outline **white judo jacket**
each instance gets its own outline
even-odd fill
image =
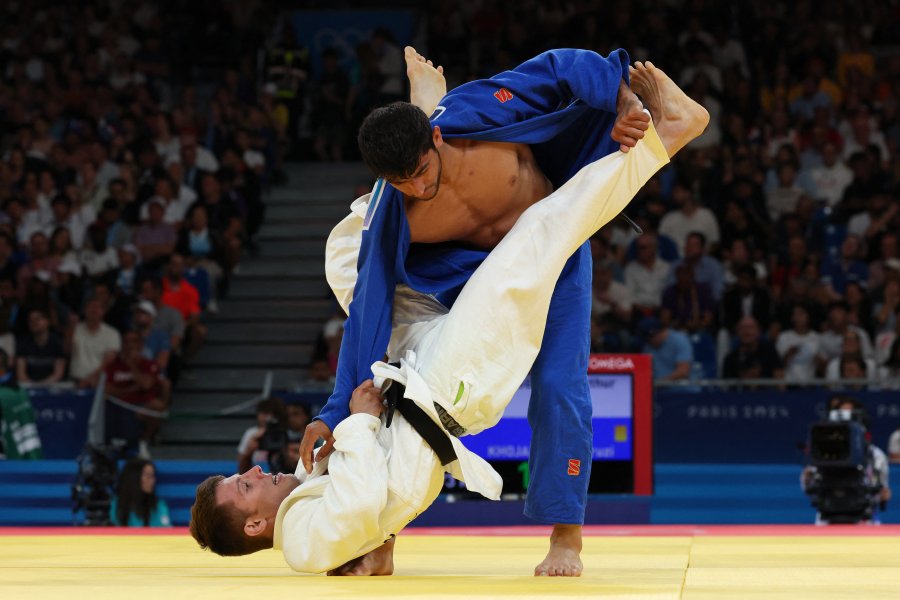
[[[277,514],[274,532],[274,547],[283,551],[286,561],[295,571],[321,573],[341,565],[382,545],[428,507],[441,492],[446,472],[467,483],[467,488],[495,501],[500,495],[503,480],[485,461],[470,451],[455,437],[450,438],[458,459],[444,467],[429,446],[399,413],[395,413],[390,428],[384,427],[383,420],[367,414],[353,414],[336,426],[334,453],[317,464],[308,476],[301,463],[295,473],[302,483],[282,502]],[[394,326],[389,357],[402,363],[400,370],[377,362],[374,368],[377,386],[387,376],[406,385],[406,395],[440,424],[428,387],[415,371],[415,354],[408,351],[422,332],[430,329],[430,322],[448,311],[445,307],[428,296],[400,287],[394,303]],[[326,275],[336,297],[346,310],[352,298],[362,226],[368,199],[368,194],[352,203],[352,213],[333,229],[326,248]]]

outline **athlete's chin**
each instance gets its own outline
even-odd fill
[[[429,195],[420,199],[420,200],[427,201],[433,200],[437,195],[439,190],[439,186],[435,186],[433,191],[434,192]]]

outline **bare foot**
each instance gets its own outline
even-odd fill
[[[427,115],[431,115],[442,98],[446,95],[447,89],[442,66],[434,67],[431,60],[427,60],[412,47],[408,45],[405,49],[405,58],[407,66],[407,75],[410,82],[410,102],[424,111]]]
[[[709,115],[705,108],[686,95],[661,69],[656,68],[651,62],[647,61],[643,63],[637,61],[630,71],[632,89],[642,98],[651,114],[658,133],[670,157],[703,132],[709,121]]]
[[[395,538],[391,538],[390,540],[380,547],[362,556],[352,560],[338,567],[327,572],[327,576],[384,576],[393,574],[393,551]]]
[[[562,576],[577,577],[581,575],[583,566],[580,556],[582,548],[582,525],[573,525],[555,524],[550,539],[550,548],[546,557],[535,569],[534,576]]]

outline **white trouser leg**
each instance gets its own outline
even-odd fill
[[[527,375],[539,351],[551,298],[557,280],[567,260],[581,244],[624,209],[636,193],[656,171],[668,162],[668,156],[652,124],[644,139],[627,153],[616,152],[584,167],[566,184],[525,211],[510,231],[473,274],[448,315],[416,344],[416,370],[429,386],[434,400],[444,408],[471,434],[496,424],[513,394]]]

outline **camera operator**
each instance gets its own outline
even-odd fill
[[[889,485],[889,467],[887,457],[883,451],[872,443],[869,431],[869,418],[864,406],[854,398],[846,396],[836,396],[830,401],[827,423],[814,425],[811,431],[811,465],[805,467],[801,475],[801,486],[804,492],[810,496],[817,509],[816,524],[838,523],[876,522],[879,509],[883,511],[892,494]],[[852,424],[860,424],[864,443],[863,457],[864,465],[844,465],[834,466],[826,463],[832,460],[836,448],[845,449],[850,460],[854,442]],[[848,423],[845,437],[841,437],[835,447],[824,447],[829,442],[817,439],[816,428],[839,423]],[[864,496],[865,501],[853,501]]]
[[[283,402],[279,398],[270,398],[261,399],[256,406],[256,424],[245,431],[237,448],[238,456],[238,472],[244,472],[249,469],[255,464],[265,463],[268,458],[268,452],[260,446],[260,441],[266,433],[267,425],[271,423],[285,423],[287,419],[287,413]]]
[[[257,424],[245,431],[238,449],[238,467],[247,470],[255,464],[267,463],[270,470],[288,473],[296,471],[299,460],[299,446],[305,430],[311,419],[311,414],[308,406],[298,403],[285,403],[279,398],[267,398],[257,403]]]

